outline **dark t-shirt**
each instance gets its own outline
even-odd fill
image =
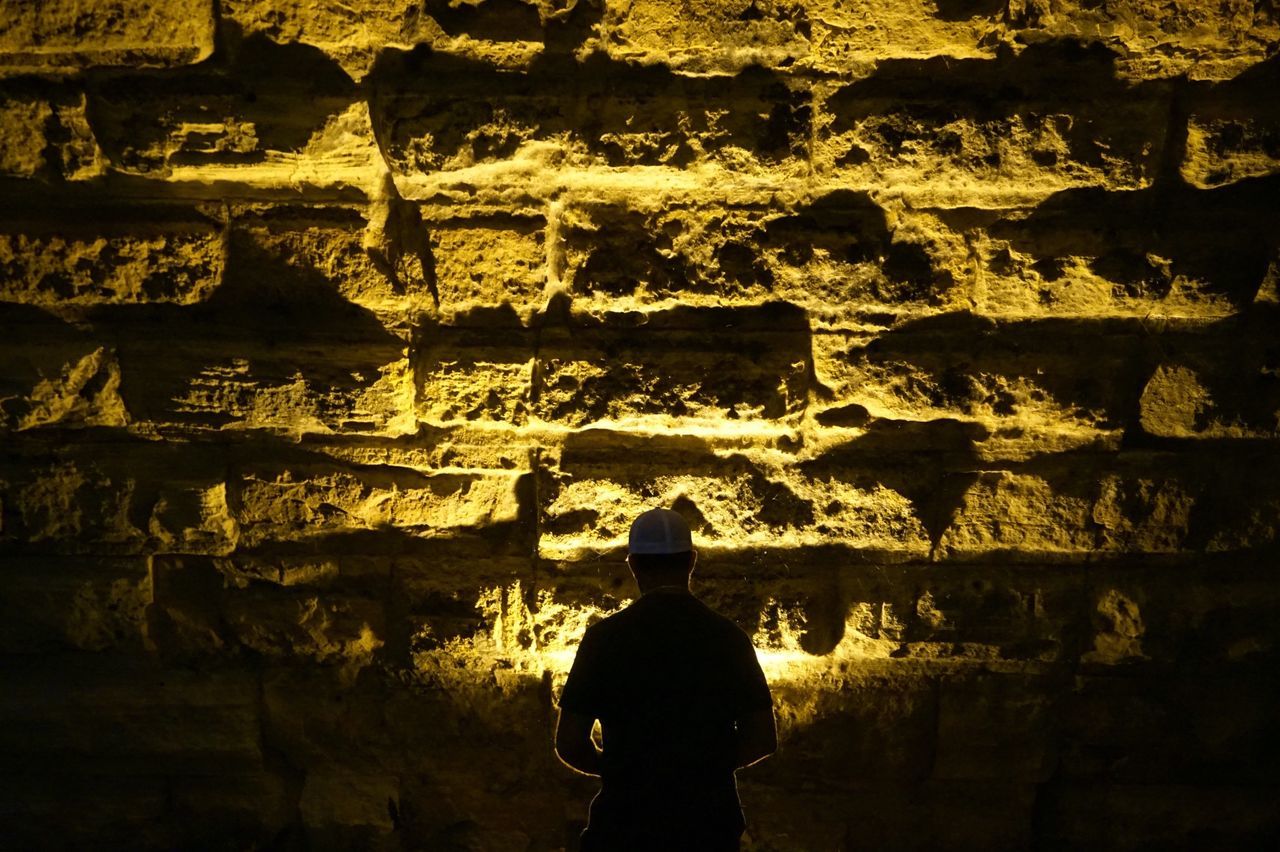
[[[603,734],[602,788],[592,805],[588,835],[662,838],[685,837],[690,831],[735,837],[744,829],[734,778],[736,750],[735,721],[749,712],[771,708],[771,695],[749,638],[740,628],[681,589],[658,589],[586,630],[562,693],[562,709],[600,720]]]

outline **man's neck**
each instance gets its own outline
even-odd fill
[[[666,584],[650,586],[640,590],[642,597],[657,593],[675,593],[692,594],[688,584]]]

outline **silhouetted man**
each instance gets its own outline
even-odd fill
[[[577,771],[602,777],[602,788],[591,804],[589,826],[582,836],[582,852],[718,852],[737,849],[744,825],[733,772],[771,754],[778,747],[770,693],[749,637],[732,622],[708,608],[690,593],[689,580],[696,558],[687,524],[676,512],[656,508],[639,516],[630,529],[628,562],[642,595],[635,603],[586,629],[561,697],[555,749],[562,760]],[[601,723],[604,750],[597,750],[590,734],[595,720]]]

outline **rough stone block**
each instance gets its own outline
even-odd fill
[[[1185,151],[1178,171],[1184,180],[1196,187],[1209,188],[1280,172],[1280,113],[1270,96],[1280,78],[1280,64],[1273,59],[1226,82],[1199,88],[1189,110]]]
[[[178,184],[186,195],[219,199],[229,196],[267,197],[304,188],[321,195],[363,198],[377,193],[385,171],[372,135],[367,107],[357,99],[354,83],[341,68],[315,48],[299,44],[281,46],[260,35],[245,39],[228,38],[218,60],[162,78],[149,75],[123,75],[102,80],[88,94],[89,121],[113,172]]]
[[[50,307],[156,303],[192,304],[208,297],[222,278],[224,242],[216,224],[190,208],[106,205],[87,202],[73,206],[44,208],[43,204],[18,214],[10,204],[0,225],[0,300]]]
[[[91,651],[142,649],[146,637],[146,609],[153,597],[148,564],[142,559],[109,560],[88,558],[17,558],[0,561],[0,572],[6,592],[0,604],[0,647],[3,653],[46,653],[70,647]]]
[[[34,849],[49,845],[50,839],[56,837],[67,845],[105,849],[126,849],[163,848],[178,842],[176,832],[166,822],[169,793],[166,779],[160,775],[124,776],[118,774],[92,775],[66,770],[65,766],[33,761],[33,765],[7,769],[0,779],[0,841],[10,848]],[[73,802],[76,813],[74,820],[67,817]]]
[[[316,46],[358,80],[368,72],[383,48],[409,49],[417,45],[429,45],[432,50],[512,68],[525,67],[545,52],[564,52],[578,46],[585,39],[599,16],[599,3],[526,0],[510,3],[487,0],[463,4],[434,0],[424,3],[407,0],[354,0],[337,5],[296,0],[222,0],[221,17],[248,34],[261,33],[280,43],[296,43]]]
[[[927,58],[941,56],[960,58],[989,58],[994,54],[1003,30],[1000,19],[1006,4],[1000,0],[898,0],[887,4],[870,0],[823,0],[817,3],[807,3],[812,51],[803,64],[821,72],[848,75],[867,70],[883,60]]]
[[[169,780],[171,795],[169,814],[185,835],[215,839],[229,847],[263,845],[287,832],[296,815],[297,793],[291,788],[294,779],[264,772],[214,776],[179,776]]]
[[[1268,439],[1280,438],[1280,374],[1275,353],[1265,344],[1266,332],[1254,336],[1251,326],[1224,323],[1219,332],[1176,350],[1167,349],[1167,359],[1158,366],[1147,380],[1139,401],[1140,424],[1146,433],[1163,438],[1219,439],[1237,438]],[[1267,322],[1264,318],[1257,326],[1260,331]]]
[[[287,466],[266,465],[244,470],[235,487],[241,546],[254,547],[270,543],[301,542],[336,535],[359,536],[361,532],[380,531],[381,548],[400,546],[405,540],[447,537],[509,529],[524,516],[518,486],[521,472],[478,471],[428,472],[399,467],[360,468],[318,463]]]
[[[917,676],[891,672],[881,666],[831,678],[823,684],[774,684],[780,743],[779,753],[756,774],[760,783],[794,786],[799,789],[848,789],[868,779],[907,781],[921,780],[928,775],[936,740],[937,702],[934,684]]]
[[[954,228],[969,233],[976,245],[984,285],[976,300],[981,314],[1009,316],[1141,317],[1148,320],[1214,319],[1229,315],[1252,303],[1267,275],[1275,250],[1277,217],[1267,200],[1276,192],[1276,179],[1268,178],[1231,184],[1210,191],[1173,187],[1122,193],[1083,189],[1060,192],[1029,212],[987,217],[958,212],[948,218]]]
[[[429,278],[437,314],[442,321],[464,325],[486,321],[491,315],[510,310],[527,323],[546,298],[547,262],[545,223],[541,218],[498,215],[430,220],[424,227],[430,267]],[[445,210],[429,211],[436,216],[449,213]]]
[[[339,773],[309,773],[304,784],[299,805],[302,820],[308,831],[312,847],[322,850],[338,850],[355,848],[394,850],[400,846],[393,832],[396,828],[395,819],[398,813],[399,778],[394,776]]]
[[[876,429],[878,420],[924,423],[943,421],[970,426],[972,437],[970,451],[983,459],[1025,459],[1048,452],[1116,447],[1142,380],[1141,341],[1135,337],[1095,335],[1048,323],[996,325],[973,318],[966,322],[908,325],[882,334],[814,335],[815,376],[830,393],[814,417],[820,426]],[[919,448],[920,433],[903,434],[903,451]],[[1081,367],[1085,357],[1096,360],[1091,367]]]
[[[1118,70],[1126,77],[1140,79],[1173,77],[1184,73],[1194,79],[1228,79],[1269,57],[1268,44],[1273,44],[1280,33],[1280,19],[1273,8],[1247,3],[1224,3],[1184,0],[1168,4],[1153,4],[1139,0],[1125,0],[1100,6],[1084,0],[1070,0],[1060,3],[1021,2],[1008,4],[1010,24],[1019,38],[1032,43],[1046,39],[1086,39],[1105,45],[1119,55]]]
[[[882,64],[872,76],[836,90],[822,102],[814,157],[821,169],[839,177],[841,184],[905,196],[913,206],[996,207],[1038,200],[1070,187],[1143,188],[1151,184],[1163,144],[1168,108],[1168,89],[1154,83],[1132,90],[1115,82],[1111,55],[1106,52],[1029,48],[1019,55],[992,60],[929,60]],[[998,100],[991,100],[991,91],[1002,92]]]
[[[892,560],[927,554],[928,537],[910,499],[870,471],[848,470],[810,478],[784,462],[757,461],[729,451],[720,459],[693,443],[664,446],[652,440],[645,444],[649,456],[643,465],[622,463],[634,442],[615,438],[609,443],[571,442],[565,448],[558,467],[539,488],[543,496],[539,554],[544,557],[577,559],[623,547],[631,520],[647,507],[668,506],[682,512],[690,522],[696,547],[730,551],[763,548],[788,548],[837,543]]]
[[[794,419],[808,404],[809,333],[801,314],[785,307],[767,306],[761,309],[682,311],[648,315],[633,323],[625,316],[614,322],[572,324],[567,328],[545,327],[539,342],[535,411],[545,421],[577,427],[595,423],[686,424],[691,427],[729,420],[749,425]]]
[[[757,3],[752,0],[732,0],[728,2],[683,4],[664,0],[643,0],[639,2],[622,2],[607,0],[601,25],[609,55],[620,60],[646,64],[659,63],[688,72],[726,71],[733,72],[753,64],[771,68],[785,67],[805,57],[810,51],[811,14],[804,3],[797,0]]]
[[[455,329],[431,325],[421,329],[414,348],[415,409],[419,419],[432,424],[448,424],[472,422],[520,425],[526,423],[530,412],[536,345],[534,335],[520,328],[511,326],[496,339],[493,330]]]
[[[0,313],[6,328],[6,339],[0,343],[0,428],[20,432],[36,429],[103,426],[108,427],[126,426],[130,419],[120,394],[121,372],[114,348],[44,314],[15,306],[1,306]]]
[[[582,62],[551,56],[524,72],[499,71],[482,63],[421,52],[404,54],[386,50],[371,74],[373,124],[402,195],[411,199],[427,192],[435,171],[458,172],[480,166],[513,165],[519,193],[539,196],[554,187],[554,181],[528,181],[528,168],[603,167],[663,167],[675,169],[706,165],[743,173],[796,170],[808,138],[809,108],[805,94],[791,90],[783,79],[768,71],[752,70],[733,77],[680,77],[665,69],[626,66],[597,56]]]
[[[939,311],[963,301],[969,252],[934,216],[902,213],[891,228],[887,212],[864,194],[837,189],[808,202],[765,209],[749,207],[687,207],[671,204],[654,211],[618,205],[582,205],[566,210],[558,224],[563,233],[563,262],[559,275],[573,297],[575,308],[600,313],[678,301],[685,306],[757,305],[782,300],[805,311],[812,325],[821,326],[851,322],[868,323],[892,315]]]
[[[150,661],[83,655],[6,662],[0,701],[0,744],[8,758],[26,766],[59,764],[76,767],[85,774],[175,773],[196,774],[251,771],[261,765],[257,678],[240,672],[192,671],[161,668]]]
[[[142,0],[138,2],[107,0],[88,7],[76,0],[44,0],[38,3],[14,3],[0,23],[0,68],[10,71],[71,71],[99,65],[168,66],[199,62],[214,51],[215,15],[213,0]]]

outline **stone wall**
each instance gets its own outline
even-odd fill
[[[4,0],[0,29],[0,845],[13,849],[570,850],[595,784],[557,764],[550,746],[557,694],[583,627],[635,595],[621,558],[628,521],[645,506],[672,505],[692,521],[700,550],[698,591],[753,635],[775,692],[782,751],[739,776],[751,850],[1250,849],[1280,834],[1276,773],[1280,545],[1280,11],[1268,0],[345,0]]]

